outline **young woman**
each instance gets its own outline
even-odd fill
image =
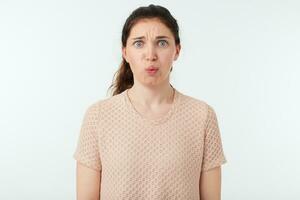
[[[83,120],[77,147],[73,157],[77,160],[77,200],[93,199],[113,200],[221,200],[221,167],[226,161],[223,149],[216,115],[212,107],[204,101],[191,97],[180,92],[170,83],[170,75],[173,62],[178,58],[181,48],[177,22],[166,8],[160,6],[151,5],[134,10],[125,22],[122,32],[122,53],[123,59],[120,67],[110,88],[113,88],[113,95],[108,98],[99,100],[88,107]]]

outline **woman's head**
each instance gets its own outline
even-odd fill
[[[169,75],[172,70],[172,63],[178,58],[181,46],[180,45],[179,30],[177,22],[166,8],[152,4],[146,7],[140,7],[133,11],[126,21],[123,27],[121,41],[122,39],[122,61],[119,69],[116,73],[114,83],[109,87],[113,87],[113,95],[118,94],[127,89],[132,87],[135,81],[144,85],[153,86],[163,84],[169,82]],[[145,70],[151,66],[158,69],[154,74],[149,73]]]

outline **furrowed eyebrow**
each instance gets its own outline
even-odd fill
[[[143,36],[138,37],[132,38],[132,40],[145,39],[145,37]],[[168,38],[169,40],[169,37],[165,36],[157,36],[156,39],[161,39]]]

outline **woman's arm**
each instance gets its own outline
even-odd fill
[[[201,173],[200,184],[199,189],[200,187],[200,200],[221,200],[221,168],[220,166],[211,169],[207,171],[205,171]]]
[[[77,178],[76,184],[76,188],[77,200],[99,200],[100,198],[101,172],[99,172],[90,168],[89,168],[82,164],[78,162],[77,161],[76,174],[76,180]]]

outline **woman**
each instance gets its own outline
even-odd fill
[[[114,82],[111,86],[113,90],[113,96],[109,98],[100,100],[90,105],[85,114],[76,151],[73,156],[77,161],[77,199],[127,200],[170,200],[174,199],[187,200],[219,200],[221,196],[221,165],[226,162],[215,112],[212,107],[203,101],[183,94],[171,85],[169,81],[173,61],[177,59],[181,49],[177,23],[167,9],[160,6],[150,5],[146,7],[141,7],[132,12],[124,24],[122,35],[122,53],[123,59]]]

